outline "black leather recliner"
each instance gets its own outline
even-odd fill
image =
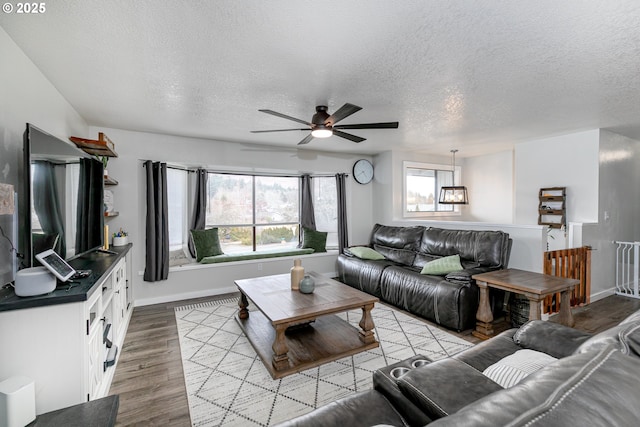
[[[640,382],[640,310],[618,325],[598,334],[592,335],[552,322],[530,321],[518,329],[511,329],[456,355],[415,368],[389,385],[389,381],[382,379],[385,367],[374,373],[374,389],[344,398],[309,413],[283,423],[278,427],[298,427],[340,425],[359,427],[376,425],[452,427],[463,426],[519,426],[562,427],[571,425],[580,426],[625,427],[640,424],[639,386]],[[559,359],[531,374],[509,388],[503,388],[482,373],[487,367],[521,349],[530,349],[548,354]]]
[[[378,297],[382,300],[440,325],[459,331],[474,327],[480,289],[474,283],[472,275],[507,267],[511,246],[509,235],[501,231],[455,230],[419,226],[398,227],[376,224],[373,229],[369,246],[385,256],[385,260],[365,260],[349,255],[348,250],[338,256],[337,264],[338,278],[341,282]],[[427,262],[449,255],[460,255],[463,270],[451,273],[445,276],[425,275],[419,273]],[[491,289],[493,312],[498,318],[502,306],[503,292]]]

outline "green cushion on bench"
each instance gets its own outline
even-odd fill
[[[281,250],[276,250],[256,252],[250,252],[232,253],[213,256],[205,257],[199,262],[203,264],[237,261],[269,258],[289,256],[302,255],[314,253],[314,249],[287,249]]]

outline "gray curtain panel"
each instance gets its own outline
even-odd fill
[[[168,279],[169,261],[168,206],[167,201],[167,167],[166,163],[147,161],[144,164],[145,168],[147,188],[146,193],[147,204],[146,221],[146,244],[145,267],[143,280],[151,282]]]
[[[190,222],[190,230],[205,230],[206,210],[206,197],[208,173],[203,169],[198,169],[196,172],[196,180],[193,210]],[[189,233],[188,244],[189,252],[194,259],[196,255],[194,244]]]
[[[338,203],[337,210],[338,241],[339,249],[339,253],[342,253],[344,248],[348,247],[348,232],[347,219],[346,196],[346,179],[347,175],[344,173],[336,174],[337,202]]]
[[[315,218],[313,204],[311,182],[311,176],[307,174],[301,176],[301,226],[309,229],[316,230]]]
[[[316,230],[315,218],[313,204],[311,184],[311,176],[307,174],[301,175],[301,197],[300,216],[301,226],[312,230]],[[300,230],[299,237],[299,243],[298,247],[301,247],[302,243],[302,230]]]
[[[104,203],[103,174],[103,164],[100,162],[85,158],[80,159],[79,176],[79,183],[76,224],[76,253],[81,253],[95,248],[95,243],[103,240]]]
[[[61,213],[58,189],[54,171],[54,165],[47,161],[38,161],[34,163],[33,182],[33,201],[34,209],[40,223],[43,233],[53,236],[59,236],[56,252],[63,258],[66,258],[66,250],[63,221]],[[32,256],[35,261],[35,247]]]

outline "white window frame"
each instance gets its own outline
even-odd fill
[[[402,171],[403,175],[402,204],[402,216],[405,218],[431,218],[451,216],[461,216],[460,205],[453,205],[453,211],[425,211],[415,212],[406,210],[407,202],[407,185],[408,169],[424,169],[446,171],[451,171],[452,169],[451,165],[407,161],[403,161],[403,167]],[[461,181],[461,166],[456,166],[454,170],[454,182],[459,184]],[[435,199],[439,197],[439,194],[434,194]]]

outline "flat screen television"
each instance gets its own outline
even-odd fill
[[[101,162],[68,142],[55,137],[27,123],[24,139],[24,190],[19,201],[21,212],[21,251],[24,256],[23,265],[27,267],[39,265],[35,255],[51,248],[65,260],[103,247],[104,197],[103,166]]]

